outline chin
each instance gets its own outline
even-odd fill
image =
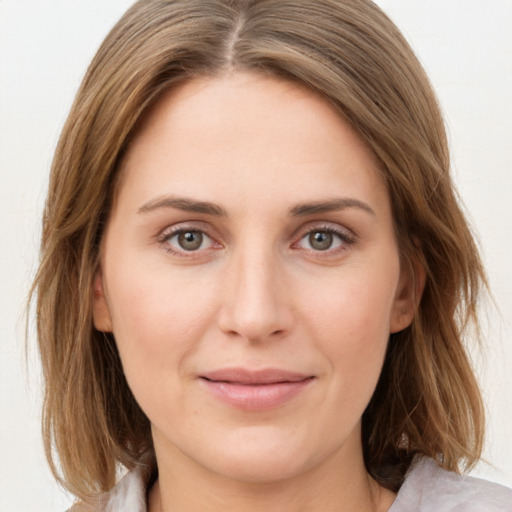
[[[304,432],[302,436],[286,431],[280,431],[275,427],[260,427],[248,427],[234,431],[230,434],[228,438],[216,444],[214,449],[203,453],[204,457],[202,461],[195,459],[201,464],[221,476],[237,482],[257,484],[271,484],[290,479],[307,472],[328,455],[315,450],[310,437]]]
[[[223,477],[240,483],[260,485],[269,485],[291,479],[296,476],[308,471],[315,464],[307,464],[307,461],[300,460],[295,453],[289,457],[285,454],[280,453],[273,450],[266,452],[259,450],[258,453],[248,454],[242,457],[236,455],[224,457],[212,469],[217,473]]]

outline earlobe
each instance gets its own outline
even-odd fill
[[[110,311],[106,299],[102,275],[99,269],[94,278],[93,291],[93,321],[96,329],[103,332],[112,332],[112,324]]]
[[[396,333],[406,328],[411,324],[419,306],[425,285],[426,279],[426,273],[423,265],[416,259],[406,268],[402,268],[393,306],[390,322],[390,333]]]

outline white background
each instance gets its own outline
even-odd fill
[[[23,317],[24,303],[30,280],[36,267],[40,219],[52,153],[72,99],[88,63],[108,30],[130,4],[132,0],[0,0],[0,242],[3,246],[0,259],[0,512],[23,511],[56,512],[65,510],[70,500],[53,481],[45,464],[39,425],[41,383],[33,337],[29,336],[29,366],[25,367]],[[404,32],[430,74],[445,113],[451,142],[455,177],[474,228],[478,235],[499,312],[491,307],[483,352],[475,356],[488,409],[487,464],[481,464],[475,473],[512,487],[512,227],[512,0],[381,0],[377,1]]]

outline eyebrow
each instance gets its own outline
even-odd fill
[[[227,215],[224,209],[213,203],[202,201],[198,201],[186,198],[170,196],[161,196],[147,202],[138,209],[138,213],[148,213],[161,208],[173,208],[185,211],[225,217]]]
[[[160,196],[149,201],[144,204],[137,210],[140,214],[149,213],[161,208],[172,208],[184,211],[205,214],[220,217],[227,217],[227,213],[222,207],[210,202],[192,200],[188,198],[171,196]],[[289,210],[289,216],[295,216],[299,217],[341,210],[349,208],[357,208],[373,216],[376,216],[374,210],[367,204],[357,199],[351,198],[338,198],[334,199],[309,203],[300,203]]]
[[[357,208],[373,216],[376,216],[374,210],[367,204],[355,198],[336,198],[334,199],[310,203],[306,203],[298,204],[289,211],[289,216],[305,216],[322,213],[330,212],[352,208]]]

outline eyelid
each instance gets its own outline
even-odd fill
[[[357,237],[353,231],[338,224],[324,221],[325,222],[311,222],[300,228],[296,234],[291,248],[296,248],[313,253],[319,256],[326,256],[346,250],[357,241]],[[336,236],[341,240],[341,245],[332,249],[330,248],[323,251],[320,250],[301,248],[297,245],[306,237],[315,232],[322,232],[322,231],[334,234]]]
[[[160,231],[156,238],[159,244],[163,246],[166,251],[172,254],[186,258],[192,258],[202,256],[209,250],[213,248],[219,249],[223,246],[217,241],[215,236],[211,233],[212,229],[205,222],[189,221],[187,222],[183,222],[169,226]],[[192,251],[177,248],[168,243],[173,237],[188,231],[199,232],[210,240],[210,243],[208,247]]]
[[[340,235],[341,237],[353,240],[355,241],[357,238],[356,234],[349,228],[336,222],[327,221],[323,220],[324,221],[312,221],[308,222],[297,229],[294,238],[298,239],[312,232],[319,231],[326,231],[335,233]]]
[[[212,233],[213,230],[209,224],[201,221],[184,221],[168,226],[160,231],[155,238],[160,245],[165,246],[164,248],[167,252],[185,258],[197,258],[203,256],[212,249],[222,249],[224,245],[218,241],[219,237]],[[345,251],[358,240],[355,233],[350,229],[337,223],[325,221],[311,221],[299,228],[295,233],[291,247],[293,249],[299,249],[313,254],[317,257],[329,257]],[[196,231],[201,233],[210,240],[209,246],[205,248],[189,251],[177,248],[167,242],[178,234],[188,231]],[[318,250],[298,247],[301,241],[312,233],[322,231],[328,232],[335,235],[342,242],[336,247],[323,250]]]

